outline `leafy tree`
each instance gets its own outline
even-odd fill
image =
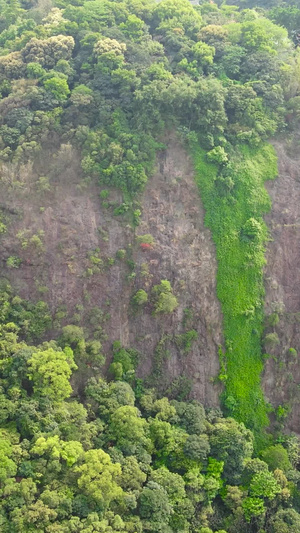
[[[211,449],[211,454],[219,460],[224,461],[224,475],[229,483],[235,483],[239,481],[240,475],[243,470],[245,460],[251,458],[253,451],[253,436],[251,432],[245,428],[244,424],[240,424],[233,419],[228,418],[219,421],[211,427],[209,442]]]
[[[172,507],[169,501],[167,493],[159,484],[153,481],[149,481],[142,491],[139,500],[139,512],[144,524],[145,528],[150,531],[164,532],[168,531],[167,527],[172,510]]]
[[[91,378],[88,383],[86,389],[86,394],[89,402],[94,401],[93,407],[94,413],[98,412],[103,419],[108,419],[112,413],[121,406],[134,406],[135,399],[133,390],[129,384],[124,382],[119,382],[107,384],[104,379],[100,378],[97,381],[96,378]]]
[[[295,533],[299,530],[300,524],[300,514],[293,509],[281,509],[271,518],[270,523],[270,533]]]
[[[83,84],[81,84],[74,88],[71,93],[70,100],[72,104],[78,107],[82,106],[86,106],[90,105],[93,101],[93,91],[87,86]]]
[[[206,422],[205,412],[203,406],[199,403],[195,401],[189,402],[179,402],[175,400],[172,403],[176,410],[177,415],[179,419],[180,426],[184,428],[188,433],[192,435],[196,434],[199,435],[205,431],[206,426],[205,422]]]
[[[247,522],[250,522],[252,518],[258,517],[260,516],[264,516],[266,509],[263,501],[261,498],[253,497],[246,497],[243,502],[242,505],[244,512],[245,517]]]
[[[215,53],[215,50],[213,46],[209,46],[208,44],[204,42],[198,41],[197,43],[193,45],[192,50],[193,55],[197,61],[200,66],[205,66],[212,65]]]
[[[250,484],[251,479],[255,474],[268,471],[268,464],[263,461],[257,458],[253,458],[251,459],[246,459],[243,472],[242,477],[243,484],[248,485]]]
[[[131,443],[137,445],[139,444],[149,446],[149,443],[146,434],[148,424],[140,415],[139,410],[135,407],[127,405],[124,405],[115,410],[111,417],[110,426],[110,434],[112,439],[115,440],[118,447],[126,449],[127,445]]]
[[[134,370],[135,366],[136,366],[135,355],[133,350],[127,350],[117,343],[114,343],[113,347],[114,355],[114,363],[120,363],[122,366],[123,372],[126,373]]]
[[[5,506],[7,511],[12,508],[24,506],[26,508],[35,501],[38,492],[37,485],[31,478],[26,479],[26,478],[17,481],[13,478],[9,478],[3,486],[3,494],[6,500]]]
[[[74,472],[79,474],[77,482],[79,489],[86,495],[94,500],[100,505],[102,509],[108,509],[112,501],[121,498],[124,493],[118,483],[121,475],[121,468],[120,464],[113,464],[108,454],[106,454],[103,450],[99,449],[100,450],[90,450],[85,453],[83,464],[74,468]]]
[[[137,460],[134,456],[128,456],[130,457],[125,457],[121,464],[122,470],[122,474],[120,483],[122,488],[125,490],[134,491],[140,491],[147,478],[147,476],[141,469]]]
[[[70,92],[67,81],[65,79],[58,77],[54,77],[44,80],[44,86],[48,92],[49,91],[59,102],[63,102],[66,101],[68,96]]]
[[[155,413],[155,417],[160,420],[168,420],[173,419],[173,421],[176,414],[176,410],[175,407],[171,405],[168,399],[169,398],[164,397],[154,401],[152,409],[152,412]]]
[[[41,531],[52,524],[57,517],[57,512],[46,505],[40,500],[35,501],[27,507],[15,508],[11,513],[11,520],[13,527],[17,530],[22,531],[39,530]]]
[[[185,486],[184,481],[180,475],[175,473],[170,472],[167,468],[163,467],[157,469],[152,472],[151,476],[151,480],[155,482],[165,489],[168,495],[169,499],[172,504],[176,504],[185,498]]]
[[[250,486],[250,492],[253,497],[262,497],[267,498],[272,501],[280,491],[280,487],[271,472],[266,471],[262,471],[254,475],[251,481]]]
[[[189,458],[195,461],[199,461],[201,462],[205,461],[210,451],[210,447],[209,442],[207,435],[189,435],[189,436],[185,444],[184,451],[185,455]]]
[[[166,490],[169,500],[173,508],[173,512],[170,518],[170,525],[173,530],[180,531],[185,527],[189,527],[189,523],[186,519],[192,517],[194,510],[193,506],[190,503],[186,496],[184,479],[178,474],[170,472],[167,468],[163,467],[152,472],[151,476],[151,480],[155,482]]]
[[[144,32],[144,28],[145,24],[143,20],[138,17],[134,14],[130,15],[128,15],[127,21],[120,24],[120,28],[124,34],[126,36],[131,39],[135,41],[139,39],[143,36]]]
[[[287,32],[285,29],[275,25],[269,19],[259,18],[255,20],[244,22],[241,26],[241,31],[240,42],[247,50],[252,51],[258,50],[263,51],[272,52],[272,50],[276,49],[289,47],[289,42],[287,38]]]
[[[62,59],[70,59],[75,43],[72,36],[56,35],[44,40],[40,40],[36,38],[32,38],[25,46],[22,52],[23,59],[26,63],[30,63],[34,62],[39,63],[42,67],[53,68],[57,62]]]
[[[287,451],[281,444],[277,444],[264,450],[261,455],[263,460],[267,463],[271,470],[276,470],[274,469],[279,468],[285,472],[291,469],[291,463],[290,463]]]
[[[75,441],[71,441],[65,442],[60,440],[58,436],[48,437],[50,438],[39,437],[36,441],[31,451],[34,454],[41,456],[45,455],[53,459],[59,459],[61,458],[66,461],[67,466],[72,466],[83,454],[83,448],[80,442]]]
[[[25,74],[25,65],[22,60],[22,56],[20,52],[13,52],[5,56],[1,57],[0,62],[0,72],[1,78],[18,79],[22,78]]]
[[[0,443],[0,452],[1,450],[0,459],[0,484],[8,478],[16,475],[17,470],[17,466],[11,457],[13,450],[10,441],[1,438]]]
[[[67,345],[74,347],[84,340],[84,333],[83,329],[77,326],[73,325],[67,325],[62,328],[62,335],[61,339],[64,346]]]
[[[51,347],[47,350],[34,352],[28,362],[28,377],[33,383],[33,389],[36,395],[41,396],[46,396],[53,400],[62,400],[69,397],[72,391],[71,385],[69,383],[69,379],[72,373],[77,367],[74,362],[73,357],[73,351],[69,348],[65,348],[64,351],[54,351]]]
[[[10,111],[6,114],[5,121],[8,127],[12,128],[16,128],[22,135],[32,123],[33,119],[33,113],[24,107],[19,107],[18,109],[14,109]]]

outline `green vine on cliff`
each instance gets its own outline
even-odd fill
[[[215,243],[218,264],[217,285],[217,293],[221,303],[224,319],[224,331],[226,350],[222,363],[226,362],[226,384],[222,399],[226,412],[253,429],[258,431],[268,424],[268,406],[264,398],[260,385],[260,375],[263,369],[263,362],[261,350],[261,337],[263,329],[263,307],[264,295],[263,272],[265,244],[267,237],[267,229],[262,217],[270,208],[270,200],[263,183],[277,175],[276,155],[272,146],[265,143],[256,149],[241,145],[232,150],[229,163],[224,167],[222,162],[211,162],[203,150],[194,141],[191,146],[196,172],[196,179],[206,212],[205,223],[210,228]]]

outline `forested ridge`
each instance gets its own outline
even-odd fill
[[[300,533],[300,445],[298,437],[285,431],[284,422],[289,406],[272,406],[263,395],[260,380],[264,362],[278,341],[274,327],[279,319],[278,312],[264,316],[264,281],[265,249],[270,235],[263,218],[272,205],[263,183],[277,176],[276,153],[269,139],[282,137],[293,149],[300,118],[300,2],[210,2],[193,5],[187,0],[124,0],[74,0],[38,1],[0,0],[0,182],[10,194],[0,200],[0,239],[5,239],[15,218],[22,219],[22,213],[9,200],[26,188],[25,172],[30,173],[38,159],[40,167],[46,149],[61,147],[53,176],[40,175],[35,184],[41,215],[62,161],[73,149],[80,155],[81,179],[78,192],[95,185],[102,207],[134,234],[134,245],[144,254],[156,248],[154,236],[139,232],[143,210],[141,196],[154,171],[157,151],[163,150],[171,131],[190,154],[208,228],[214,241],[218,266],[217,291],[223,314],[224,346],[219,346],[220,372],[216,379],[222,389],[219,409],[191,399],[189,383],[183,376],[164,388],[162,376],[171,340],[184,358],[198,338],[191,308],[184,309],[181,334],[163,335],[153,355],[152,374],[142,381],[137,370],[142,356],[133,346],[124,346],[117,337],[108,355],[103,348],[108,308],[89,311],[79,302],[71,321],[67,316],[67,300],[53,315],[46,300],[47,286],[35,280],[40,300],[20,298],[17,287],[0,273],[0,530],[4,533],[94,533],[160,533]],[[153,284],[146,259],[138,273],[130,244],[111,257],[97,247],[88,253],[82,278],[91,280],[117,263],[126,265],[128,285],[132,288],[129,312],[138,317],[146,312],[162,323],[176,313],[181,295],[166,278]],[[19,247],[1,259],[4,272],[14,272],[45,253],[44,231],[33,232],[25,226],[15,235]],[[290,358],[297,360],[296,348],[289,347]],[[115,191],[123,201],[113,201]],[[109,239],[103,229],[102,241]]]

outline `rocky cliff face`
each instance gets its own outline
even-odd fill
[[[218,348],[222,343],[222,316],[216,294],[216,265],[215,252],[210,233],[204,226],[204,213],[194,179],[192,165],[187,154],[175,136],[169,135],[165,149],[158,154],[155,173],[149,181],[141,199],[142,213],[140,225],[134,229],[127,216],[115,216],[114,209],[124,201],[120,192],[111,190],[107,199],[101,199],[98,185],[84,180],[81,174],[79,156],[70,145],[59,144],[56,139],[27,166],[3,165],[1,169],[0,198],[1,215],[8,229],[0,238],[1,277],[9,280],[18,296],[33,301],[43,300],[48,303],[53,320],[53,329],[49,333],[49,338],[58,334],[63,325],[74,324],[84,327],[90,338],[100,338],[109,364],[112,342],[119,339],[125,347],[135,348],[140,354],[138,373],[143,378],[150,377],[149,383],[165,391],[184,377],[192,382],[191,396],[210,406],[217,406],[220,389],[213,381],[219,370]],[[266,218],[271,237],[267,250],[267,262],[265,273],[267,325],[265,351],[271,356],[266,361],[263,382],[265,394],[273,405],[288,407],[287,427],[297,432],[300,409],[300,291],[300,157],[284,143],[275,142],[279,163],[279,178],[267,185],[273,208]],[[171,315],[155,316],[150,302],[139,312],[131,305],[132,297],[138,289],[144,289],[151,296],[151,288],[165,278],[169,280],[180,304]],[[186,352],[178,341],[179,336],[192,329],[197,331],[197,338]],[[150,249],[143,249],[138,242],[137,235],[151,234],[155,243]],[[11,268],[11,257],[22,260],[19,268]],[[120,250],[127,252],[123,258]]]
[[[152,383],[165,389],[183,376],[192,381],[192,396],[210,406],[218,404],[219,389],[211,382],[218,372],[218,347],[222,342],[222,318],[216,294],[216,264],[214,248],[209,231],[204,227],[201,201],[194,181],[192,167],[187,154],[174,136],[170,135],[166,149],[158,154],[156,172],[149,181],[141,201],[142,209],[141,223],[135,230],[125,216],[114,216],[114,208],[122,203],[121,193],[111,190],[107,199],[100,199],[98,185],[82,180],[78,153],[69,145],[59,145],[56,141],[36,157],[34,164],[21,167],[2,166],[0,190],[2,215],[7,223],[7,232],[1,236],[0,245],[2,277],[9,279],[17,294],[26,299],[47,301],[53,318],[53,330],[48,336],[56,335],[64,324],[75,324],[84,327],[91,337],[100,338],[109,361],[112,341],[119,339],[124,346],[137,349],[140,354],[139,375],[143,377],[153,374]],[[151,288],[163,279],[169,279],[179,302],[177,310],[172,315],[154,316],[150,304],[138,312],[131,306],[131,299],[135,291],[142,288],[151,295]],[[178,336],[191,329],[197,330],[197,338],[187,353],[180,345]],[[151,233],[155,242],[153,247],[143,251],[135,236]],[[12,268],[10,262],[11,257],[22,259],[19,268]]]
[[[299,139],[295,139],[295,146],[298,142],[298,149],[293,149],[285,143],[278,142],[274,143],[278,155],[279,177],[273,182],[269,182],[267,187],[272,200],[272,210],[265,219],[270,230],[271,238],[267,248],[267,263],[265,271],[266,301],[266,313],[269,317],[266,333],[266,341],[265,349],[271,356],[266,362],[263,380],[263,384],[267,398],[276,406],[287,406],[289,413],[286,426],[299,434],[300,396],[300,364],[299,360],[300,352],[300,204],[300,172]]]
[[[156,173],[150,181],[144,195],[142,224],[138,229],[138,233],[149,233],[153,235],[156,243],[149,262],[151,279],[147,284],[157,283],[162,279],[170,279],[180,304],[176,312],[166,320],[155,317],[148,311],[129,324],[131,343],[136,345],[136,340],[143,332],[147,333],[145,359],[141,369],[143,374],[150,372],[151,364],[149,354],[154,353],[161,338],[171,332],[173,336],[182,333],[184,329],[185,310],[191,311],[189,327],[197,331],[198,339],[187,354],[183,354],[173,341],[167,342],[170,353],[166,359],[165,370],[168,381],[184,374],[193,380],[193,395],[201,401],[210,405],[217,405],[218,401],[219,388],[212,384],[212,378],[217,375],[219,367],[217,348],[222,342],[222,319],[219,302],[216,297],[216,263],[214,247],[209,230],[204,227],[204,213],[194,179],[192,166],[186,153],[176,139],[172,137],[166,150],[159,155]],[[139,272],[146,257],[143,253],[136,251],[135,258]],[[145,351],[143,342],[137,346],[141,351]]]

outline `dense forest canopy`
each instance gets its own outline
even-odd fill
[[[263,397],[259,381],[263,363],[261,340],[263,328],[263,279],[264,252],[268,231],[262,217],[271,205],[262,183],[276,176],[276,155],[266,140],[278,133],[287,135],[300,125],[300,2],[265,1],[205,2],[193,6],[188,0],[124,0],[74,0],[38,1],[0,0],[0,158],[3,164],[17,167],[31,160],[54,140],[74,145],[80,153],[84,181],[97,183],[104,204],[108,186],[120,189],[124,197],[115,215],[124,215],[133,227],[139,226],[140,212],[139,196],[151,174],[164,131],[176,130],[192,154],[209,226],[216,245],[219,267],[217,292],[223,308],[226,352],[220,352],[223,413],[177,395],[162,396],[135,375],[139,354],[115,341],[112,362],[106,375],[101,370],[105,361],[100,342],[74,323],[65,326],[49,340],[55,328],[46,303],[23,301],[5,280],[1,281],[0,308],[0,528],[3,533],[118,533],[175,533],[296,533],[300,531],[299,440],[283,432],[284,407],[278,412],[273,431],[265,431],[272,408]],[[138,313],[149,299],[155,316],[173,313],[179,303],[168,280],[163,280],[148,294],[141,288],[132,297],[132,307]],[[42,234],[31,236],[23,232],[18,237],[22,247],[43,248]],[[93,372],[79,390],[73,391],[73,376],[85,366]],[[192,329],[177,341],[185,351],[196,338]],[[97,251],[90,258],[90,276],[101,260]],[[21,259],[14,255],[7,260],[9,268],[19,268]],[[0,234],[6,234],[7,219],[0,217]],[[142,246],[152,247],[152,235],[144,235]],[[40,177],[39,188],[47,191],[47,177]],[[126,255],[120,249],[119,260]]]

